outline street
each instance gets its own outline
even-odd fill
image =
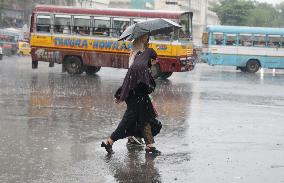
[[[0,71],[0,182],[19,183],[108,183],[124,182],[145,183],[171,183],[175,182],[186,183],[231,183],[235,182],[250,183],[284,183],[284,70],[267,70],[253,74],[242,73],[231,67],[212,67],[205,64],[198,64],[193,72],[175,73],[167,80],[157,80],[157,87],[153,95],[154,101],[160,114],[159,118],[163,124],[161,132],[155,139],[157,148],[162,151],[162,155],[157,157],[145,156],[144,148],[126,148],[126,139],[116,142],[113,147],[115,154],[108,156],[104,149],[100,147],[101,142],[107,138],[117,126],[126,108],[125,104],[118,105],[113,102],[113,95],[122,82],[127,70],[108,68],[103,68],[94,76],[85,75],[73,76],[61,72],[61,65],[57,65],[53,68],[49,68],[47,63],[39,62],[39,69],[31,70],[31,57],[24,57],[12,56],[2,58]]]

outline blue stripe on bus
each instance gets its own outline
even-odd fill
[[[247,62],[252,59],[255,59],[260,61],[261,67],[266,68],[284,68],[284,61],[283,57],[279,57],[263,56],[257,56],[243,55],[231,54],[233,55],[225,54],[213,54],[205,53],[202,55],[202,59],[210,65],[219,65],[234,66],[245,67]]]

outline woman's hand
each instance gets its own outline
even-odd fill
[[[129,54],[130,56],[131,57],[134,53],[135,52],[131,49]]]
[[[151,65],[154,65],[158,63],[157,59],[151,59]]]

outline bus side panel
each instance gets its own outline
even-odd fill
[[[223,46],[212,46],[213,47],[209,48],[208,63],[210,65],[222,65],[223,63]]]
[[[225,46],[223,49],[223,54],[222,59],[223,65],[231,66],[235,66],[237,63],[236,64],[237,58],[237,47],[233,46]]]
[[[265,66],[265,62],[266,58],[265,56],[247,55],[238,55],[238,61],[236,65],[236,66],[241,67],[246,67],[248,61],[251,60],[257,60],[261,63],[260,64],[262,68],[264,64]]]
[[[268,60],[269,58],[271,63],[270,62],[269,67],[268,66],[264,68],[272,68],[279,69],[284,69],[284,61],[283,56],[281,57],[275,57],[271,56],[267,58]],[[272,66],[271,64],[272,62],[273,64]]]
[[[119,68],[123,68],[127,69],[128,68],[129,54],[118,53],[112,52],[114,53],[102,52],[85,52],[84,62],[84,65],[94,66],[109,67]],[[89,62],[85,62],[85,61],[89,60]]]
[[[282,68],[280,69],[284,68],[284,59],[283,61],[284,53],[284,49],[282,48],[268,48],[266,53],[267,57],[266,62],[263,67],[266,68]]]
[[[267,59],[266,58],[266,48],[250,47],[240,47],[242,46],[238,47],[237,63],[236,66],[243,67],[245,67],[246,66],[248,61],[251,60],[258,60],[260,63],[261,67],[264,67],[266,64]]]
[[[65,49],[54,49],[37,47],[33,47],[31,53],[32,51],[32,60],[35,61],[52,62],[61,64],[63,60],[69,56],[76,56],[80,58],[85,66],[96,66],[107,67],[124,68],[128,68],[128,58],[129,58],[128,54],[116,53],[97,52],[93,51],[84,51]]]
[[[31,50],[32,61],[40,61],[47,62],[62,63],[63,57],[62,51],[61,51],[54,49],[38,47],[32,47]]]
[[[181,70],[181,65],[176,58],[158,58],[161,72],[180,72]]]
[[[127,69],[128,67],[128,62],[129,58],[128,54],[118,53],[113,52],[113,53],[104,52],[94,51],[83,51],[69,50],[65,50],[60,52],[62,53],[61,54],[63,59],[69,56],[76,56],[80,57],[83,63],[83,65],[88,66],[95,66],[106,67],[123,68]]]

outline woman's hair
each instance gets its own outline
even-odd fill
[[[144,36],[141,36],[137,38],[133,41],[133,46],[132,51],[129,58],[129,67],[131,66],[134,61],[135,55],[141,50],[142,50],[146,49],[145,42],[144,40],[146,36],[147,36],[147,41],[149,41],[149,36],[147,35],[142,35]]]
[[[137,38],[133,41],[133,45],[134,49],[142,49],[140,48],[144,47],[145,42],[143,41],[145,38],[146,36],[148,41],[149,41],[149,36],[148,35],[144,35],[142,36],[141,36]]]

